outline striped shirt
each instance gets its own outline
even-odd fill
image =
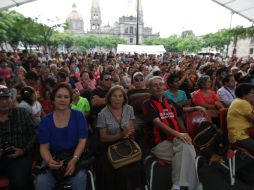
[[[7,141],[8,142],[13,146],[17,148],[21,148],[23,149],[25,153],[31,150],[33,147],[35,139],[35,129],[37,126],[35,121],[31,114],[26,109],[22,108],[15,108],[11,109],[8,116],[9,118],[10,119],[4,122],[0,122],[0,145]]]

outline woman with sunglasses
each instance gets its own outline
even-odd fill
[[[65,179],[66,184],[71,186],[72,190],[86,190],[86,174],[84,170],[85,169],[77,168],[77,164],[86,146],[88,133],[87,130],[87,123],[83,115],[80,111],[73,110],[70,108],[70,104],[72,96],[72,89],[69,83],[59,83],[53,90],[51,94],[51,100],[53,103],[54,111],[42,119],[37,132],[37,136],[40,147],[40,153],[43,160],[43,165],[47,168],[44,173],[40,174],[37,178],[35,186],[35,190],[53,190],[59,183],[56,178]],[[57,156],[64,153],[70,155],[64,160],[55,158]],[[59,170],[63,171],[60,176],[55,174],[59,174]]]

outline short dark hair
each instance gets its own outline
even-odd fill
[[[58,83],[52,91],[52,92],[50,96],[51,101],[54,101],[55,99],[56,94],[57,92],[60,88],[64,88],[68,90],[70,97],[70,102],[72,102],[72,88],[70,84],[65,82],[60,82],[62,83]]]
[[[61,78],[67,78],[68,75],[64,72],[63,71],[59,71],[57,74],[58,77]]]
[[[254,89],[254,85],[250,83],[242,83],[238,85],[235,90],[235,94],[237,98],[241,98],[245,95],[246,95],[251,92],[252,89]]]
[[[100,74],[100,80],[102,81],[103,80],[105,75],[110,75],[111,77],[111,73],[107,72],[104,72]]]
[[[179,73],[178,75],[175,71],[174,73],[170,74],[167,79],[167,83],[168,85],[173,84],[176,78],[180,78]]]
[[[26,73],[25,76],[26,79],[29,80],[37,81],[39,78],[36,72],[34,71],[30,71]]]
[[[234,77],[234,75],[232,74],[227,74],[222,80],[223,85],[225,85],[225,83],[229,82],[230,78],[230,77]]]

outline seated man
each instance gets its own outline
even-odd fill
[[[0,85],[0,143],[1,147],[0,152],[0,174],[8,177],[10,181],[10,189],[17,190],[28,189],[31,178],[32,159],[31,154],[35,138],[35,134],[34,130],[36,126],[36,122],[34,120],[32,116],[26,109],[22,108],[13,108],[12,104],[11,94],[9,90],[6,86]]]
[[[171,100],[163,97],[163,80],[160,76],[156,76],[149,79],[148,85],[152,95],[150,99],[145,102],[143,106],[143,112],[145,117],[147,129],[146,128],[147,136],[151,149],[151,153],[157,157],[164,160],[172,163],[172,181],[173,183],[172,190],[180,190],[180,187],[183,186],[188,187],[189,190],[196,190],[198,182],[197,173],[195,167],[195,156],[196,156],[194,147],[192,145],[192,140],[188,134],[180,132],[180,128],[178,122],[178,116],[182,114],[183,110],[182,108]]]
[[[224,105],[225,107],[229,107],[232,102],[236,97],[235,96],[235,89],[236,85],[235,78],[232,74],[227,74],[225,78],[222,79],[223,86],[222,87],[218,89],[217,94],[219,97],[221,101]]]

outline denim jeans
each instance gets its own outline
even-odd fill
[[[35,189],[38,190],[55,190],[56,180],[50,170],[46,170],[46,173],[40,174],[37,178],[35,182]],[[86,186],[87,178],[86,170],[80,170],[77,174],[69,179],[66,184],[70,185],[72,190],[86,190]]]

